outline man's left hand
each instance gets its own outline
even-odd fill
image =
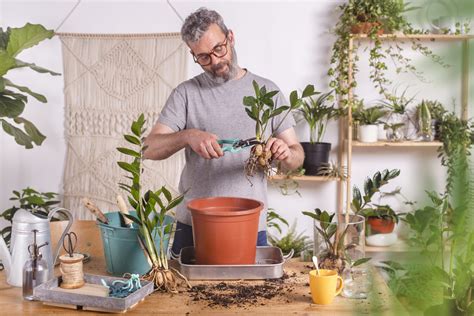
[[[269,149],[272,153],[272,159],[282,161],[288,158],[291,154],[290,148],[289,147],[286,142],[281,139],[277,138],[270,138],[267,142],[264,150],[269,152]]]

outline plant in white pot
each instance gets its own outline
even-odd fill
[[[323,142],[324,137],[327,127],[329,121],[340,117],[343,113],[343,109],[335,108],[333,90],[325,93],[314,91],[314,88],[311,84],[312,93],[303,93],[303,95],[308,95],[303,101],[301,107],[296,110],[296,115],[301,117],[305,120],[309,127],[310,133],[310,142],[300,142],[305,152],[305,158],[303,166],[306,175],[317,175],[321,168],[328,165],[329,159],[329,155],[331,148],[331,143]],[[318,94],[317,98],[312,97]]]
[[[369,143],[372,142],[377,142],[378,138],[378,128],[377,124],[379,123],[381,118],[385,116],[388,112],[381,106],[375,106],[367,108],[360,108],[353,112],[353,119],[359,123],[359,131],[358,136],[360,141]]]
[[[21,116],[28,101],[28,94],[40,102],[47,103],[46,97],[38,93],[31,91],[28,87],[18,85],[9,80],[5,76],[9,71],[14,69],[28,67],[37,72],[42,73],[47,73],[56,76],[60,74],[38,66],[33,63],[23,62],[16,57],[24,50],[36,45],[43,40],[52,38],[54,35],[54,31],[45,29],[42,25],[28,23],[20,28],[9,28],[5,31],[0,27],[0,123],[5,133],[11,135],[19,145],[23,146],[28,149],[33,148],[33,144],[40,146],[46,137],[39,131],[33,123]]]

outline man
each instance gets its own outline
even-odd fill
[[[226,27],[221,16],[217,12],[201,8],[186,18],[181,30],[182,38],[190,48],[194,61],[202,67],[203,73],[181,84],[173,90],[163,109],[158,120],[144,143],[148,146],[144,158],[158,160],[165,159],[185,147],[186,164],[181,176],[179,188],[181,192],[189,189],[182,204],[178,206],[176,216],[178,222],[172,252],[179,253],[182,247],[193,246],[192,224],[190,212],[186,208],[187,203],[194,198],[217,196],[229,196],[251,198],[267,203],[267,181],[261,174],[252,179],[253,187],[246,178],[244,170],[245,161],[249,156],[249,150],[224,154],[217,140],[229,138],[247,139],[255,136],[255,122],[248,117],[242,102],[244,96],[254,95],[252,81],[256,80],[260,86],[266,85],[267,91],[279,90],[277,86],[269,80],[255,75],[238,65],[233,32]],[[271,150],[273,159],[280,161],[285,169],[292,170],[302,165],[304,157],[303,150],[297,139],[293,126],[294,120],[288,117],[275,132],[276,137],[269,140],[264,150]],[[266,226],[266,211],[261,211],[257,245],[267,245]],[[280,92],[276,99],[277,104],[287,104]],[[273,118],[272,127],[276,127],[284,115]]]

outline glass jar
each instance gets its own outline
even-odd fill
[[[344,281],[344,287],[342,295],[349,298],[363,298],[367,297],[369,286],[367,276],[367,264],[352,266],[356,261],[365,257],[365,217],[358,215],[349,215],[347,219],[345,215],[341,215],[336,217],[331,223],[325,222],[315,221],[314,232],[314,251],[318,259],[320,269],[321,268],[337,270]],[[335,241],[337,229],[339,238],[343,236],[343,241]]]

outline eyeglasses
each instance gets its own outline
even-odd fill
[[[218,58],[224,57],[227,53],[227,37],[226,40],[221,44],[216,45],[209,53],[204,53],[196,55],[193,54],[194,63],[195,62],[202,66],[207,66],[211,64],[212,60],[211,55],[213,55]]]

